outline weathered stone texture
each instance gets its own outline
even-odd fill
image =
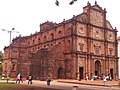
[[[9,46],[4,48],[4,62],[3,73],[7,75],[8,73],[12,77],[16,77],[17,74],[20,73],[24,76],[22,77],[27,77],[27,75],[32,74],[34,78],[35,79],[46,80],[48,76],[50,76],[54,79],[62,78],[69,79],[84,79],[87,74],[91,80],[93,74],[94,75],[100,77],[104,74],[105,75],[109,75],[110,73],[113,79],[115,74],[119,75],[118,74],[118,66],[117,59],[118,61],[117,48],[117,30],[112,28],[111,24],[106,19],[106,11],[101,8],[98,4],[93,5],[92,7],[90,3],[88,3],[88,5],[83,8],[84,12],[68,20],[64,20],[64,21],[60,23],[56,23],[50,22],[48,21],[40,25],[40,31],[30,35],[30,36],[21,37],[21,36],[18,37],[12,40],[14,41]],[[12,63],[10,64],[8,63],[11,59]]]

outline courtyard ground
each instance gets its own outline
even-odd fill
[[[1,85],[1,84],[0,85],[0,90],[72,90],[73,86],[77,86],[80,88],[76,90],[87,90],[91,89],[91,86],[93,86],[97,88],[96,90],[98,90],[98,89],[99,86],[100,89],[99,90],[110,90],[108,89],[111,88],[118,88],[116,89],[110,89],[111,90],[118,90],[120,89],[120,85],[118,85],[118,81],[113,80],[111,81],[107,81],[106,86],[104,87],[103,81],[101,80],[97,80],[93,81],[89,80],[88,81],[84,80],[79,81],[77,80],[68,80],[61,79],[57,80],[52,80],[51,84],[49,87],[46,82],[46,81],[33,80],[33,84],[32,85],[28,85],[26,80],[25,82],[24,80],[24,82],[19,84],[15,84],[15,81],[10,81],[7,83],[6,84],[6,80],[0,80],[0,83],[3,83],[5,83]],[[105,88],[107,89],[102,89]],[[83,89],[84,88],[86,89]]]
[[[87,80],[88,81],[84,80],[80,80],[82,81],[77,80],[73,80],[67,79],[69,80],[60,79],[56,81],[58,82],[65,83],[69,83],[78,84],[87,85],[100,86],[104,86],[103,80],[93,80],[95,81]],[[117,80],[113,80],[111,81],[107,81],[106,84],[107,87],[120,86],[120,80],[118,81],[119,80],[115,81]]]
[[[0,83],[0,90],[59,90],[61,89],[56,89],[44,88],[36,86],[30,86],[21,84],[9,83]]]

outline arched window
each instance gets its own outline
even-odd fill
[[[40,43],[40,38],[38,38],[38,43]]]
[[[53,41],[54,37],[54,34],[52,32],[51,34],[51,38]]]
[[[46,36],[44,36],[44,41],[46,41]]]
[[[59,34],[61,34],[61,31],[59,31]]]

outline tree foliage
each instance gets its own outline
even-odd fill
[[[2,73],[2,66],[3,58],[3,54],[1,50],[0,53],[0,76]]]
[[[3,54],[1,50],[0,53],[0,62],[3,62]]]

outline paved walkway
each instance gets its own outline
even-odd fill
[[[51,84],[49,87],[46,82],[47,81],[33,80],[33,84],[29,86],[41,87],[44,88],[54,89],[53,90],[57,89],[64,90],[73,90],[73,88],[79,88],[74,90],[87,90],[85,89],[89,90],[87,89],[92,90],[120,90],[118,87],[114,87],[114,86],[118,86],[118,81],[113,80],[111,81],[107,81],[106,86],[107,87],[103,87],[104,85],[102,80],[97,80],[93,81],[87,80],[89,81],[84,80],[78,81],[79,80],[74,80],[66,79],[68,80],[63,79],[59,79],[55,80],[52,80]],[[21,83],[19,84],[28,85],[27,81],[22,82],[24,83]],[[6,80],[0,80],[0,82],[6,82]],[[11,82],[15,83],[15,81],[8,81],[8,83]]]
[[[79,81],[79,80],[63,79],[59,79],[51,81],[54,82],[65,83],[78,84],[88,85],[99,86],[104,86],[104,84],[102,80],[97,80],[93,81],[89,80],[88,81],[84,80]],[[111,87],[114,86],[118,86],[119,85],[120,87],[120,81],[119,81],[111,80],[113,81],[108,81],[106,82],[106,86],[110,87],[109,86]],[[0,80],[0,82],[7,82],[6,80]],[[38,80],[32,80],[35,82],[41,82]],[[8,82],[14,82],[15,84],[15,81],[11,81],[9,80]],[[119,83],[118,84],[118,82],[119,82]]]
[[[100,86],[104,86],[104,84],[102,80],[97,80],[93,81],[89,80],[88,81],[84,80],[78,81],[80,80],[71,80],[67,79],[69,80],[60,79],[59,80],[55,80],[55,81],[63,83],[67,83],[78,84],[89,85]],[[106,82],[106,86],[116,86],[120,85],[118,82],[119,81],[113,80],[112,81],[108,81]]]
[[[75,87],[80,88],[76,90],[87,90],[85,89],[89,90],[87,89],[92,90],[119,90],[119,88],[117,87],[113,87],[117,85],[118,87],[118,81],[112,80],[114,81],[107,81],[107,86],[106,84],[105,88],[102,80],[90,81],[89,79],[88,81],[84,80],[79,81],[77,80],[68,80],[61,79],[57,80],[52,80],[51,84],[49,87],[46,82],[46,81],[33,80],[33,84],[30,86],[36,86],[46,88],[56,89],[65,90],[71,90]],[[21,84],[28,85],[26,80],[23,84],[22,82]]]

